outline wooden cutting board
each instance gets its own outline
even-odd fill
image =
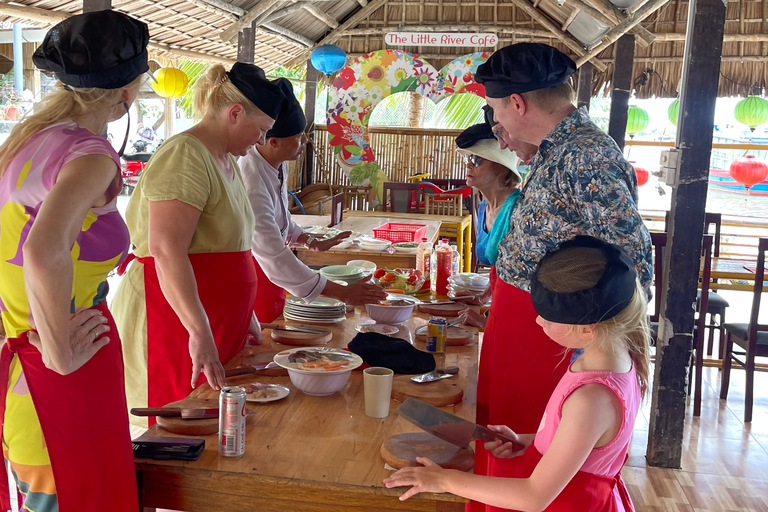
[[[271,335],[272,340],[281,344],[296,346],[314,346],[327,344],[331,340],[333,336],[332,332],[328,331],[325,335],[292,331],[276,330],[272,330]]]
[[[448,328],[446,342],[446,346],[460,346],[473,345],[475,336],[474,332],[463,328],[453,326]],[[415,341],[426,343],[427,339],[427,333],[426,326],[422,328],[417,329],[415,333]]]
[[[279,352],[277,351],[266,351],[253,354],[244,358],[243,364],[248,365],[274,361],[274,356]],[[274,368],[262,370],[252,373],[255,375],[272,376],[288,376],[288,371],[281,367],[277,368]]]
[[[218,432],[219,418],[193,419],[183,419],[179,417],[157,417],[157,424],[166,431],[182,435],[210,435]],[[218,400],[214,399],[184,399],[184,400],[173,402],[163,407],[181,407],[204,408],[219,408]]]
[[[400,402],[404,402],[407,398],[412,397],[416,398],[431,405],[439,407],[455,404],[460,402],[463,396],[463,390],[461,386],[456,383],[456,377],[447,378],[427,383],[417,383],[412,381],[410,375],[393,378],[392,398]]]
[[[418,307],[420,312],[434,316],[450,317],[454,317],[458,316],[460,312],[467,308],[468,306],[464,304],[452,303],[454,304],[420,304]]]
[[[457,469],[463,471],[468,471],[472,469],[474,464],[474,451],[470,448],[460,448],[444,441],[426,432],[407,432],[391,436],[383,442],[380,452],[382,457],[387,464],[397,469],[405,467],[417,467],[422,465],[416,461],[416,457],[426,457],[445,469]]]

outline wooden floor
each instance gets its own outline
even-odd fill
[[[727,402],[719,400],[720,373],[718,368],[705,368],[701,418],[692,418],[692,403],[689,403],[683,445],[682,469],[676,471],[646,466],[645,455],[648,433],[650,400],[645,403],[637,420],[628,461],[622,473],[638,512],[674,511],[736,511],[741,512],[768,511],[768,373],[757,373],[755,380],[755,404],[752,423],[743,424],[744,398],[744,371],[733,369]]]

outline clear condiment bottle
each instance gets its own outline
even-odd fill
[[[422,289],[431,289],[431,275],[432,257],[433,249],[427,238],[421,238],[419,245],[416,252],[416,269],[422,271],[425,281]]]
[[[461,272],[461,256],[459,252],[456,244],[451,244],[450,247],[452,251],[452,276]]]

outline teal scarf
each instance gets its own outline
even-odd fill
[[[517,189],[510,194],[503,204],[496,217],[492,228],[490,232],[486,247],[486,255],[487,261],[491,262],[495,265],[499,252],[498,248],[501,241],[508,232],[510,227],[511,215],[513,209],[521,193],[521,189]]]

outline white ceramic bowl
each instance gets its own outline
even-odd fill
[[[294,386],[306,394],[314,396],[328,396],[344,388],[350,377],[352,370],[341,372],[330,372],[326,373],[310,372],[288,369],[288,373],[291,381]]]
[[[406,299],[413,302],[413,304],[400,306],[387,306],[379,304],[366,304],[366,311],[369,317],[378,323],[392,325],[400,325],[404,322],[409,319],[413,312],[414,307],[419,301],[413,298],[397,294],[390,294],[387,299],[391,300]]]
[[[365,272],[374,272],[377,270],[377,266],[374,262],[366,260],[352,260],[345,263],[350,266],[354,266],[362,268]]]

